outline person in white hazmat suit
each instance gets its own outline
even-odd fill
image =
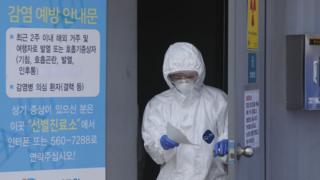
[[[144,141],[144,146],[147,152],[156,163],[161,165],[161,170],[156,180],[225,180],[227,175],[224,169],[224,165],[228,151],[228,132],[227,134],[228,124],[227,97],[223,91],[203,84],[205,76],[205,66],[201,54],[191,43],[179,42],[170,46],[165,55],[163,67],[163,76],[170,88],[152,98],[146,106],[143,118],[142,131],[142,137]],[[191,143],[181,143],[177,142],[167,135],[167,127],[169,123],[185,135]],[[222,159],[215,156],[224,156]]]

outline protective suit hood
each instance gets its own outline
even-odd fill
[[[198,78],[196,81],[195,85],[198,87],[202,86],[205,76],[205,67],[202,56],[200,52],[196,47],[189,43],[183,42],[178,42],[171,45],[170,46],[166,52],[164,59],[163,70],[163,75],[165,80],[170,88],[174,86],[168,78],[168,74],[179,71],[192,70],[197,72],[198,74]]]

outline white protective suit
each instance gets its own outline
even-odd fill
[[[205,66],[200,52],[192,45],[188,43],[175,43],[169,47],[165,55],[163,67],[163,74],[166,81],[170,88],[162,93],[155,96],[148,103],[145,109],[142,128],[142,135],[144,142],[145,149],[156,163],[161,165],[161,170],[156,180],[226,180],[226,175],[223,166],[224,162],[217,158],[214,158],[213,152],[214,144],[223,139],[227,139],[228,120],[227,103],[226,94],[222,91],[218,89],[204,85],[203,83],[205,76]],[[190,97],[183,96],[173,85],[168,78],[168,74],[184,70],[194,70],[199,74],[195,84],[195,90]],[[165,150],[161,147],[160,138],[162,135],[166,135],[167,121],[184,133],[192,143],[197,145],[185,144],[179,144],[179,146],[169,150]],[[202,136],[206,130],[210,130],[215,136],[213,142],[209,144],[203,140]]]

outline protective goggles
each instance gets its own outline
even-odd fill
[[[181,80],[190,80],[194,82],[196,81],[198,77],[198,73],[195,71],[179,71],[171,73],[168,75],[168,79],[172,82],[174,83],[175,82]]]

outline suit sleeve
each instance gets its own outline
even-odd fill
[[[175,156],[176,152],[176,148],[168,150],[164,150],[161,146],[160,142],[160,138],[161,136],[166,134],[166,128],[167,122],[163,117],[164,112],[162,107],[160,106],[164,105],[157,101],[157,99],[152,99],[147,105],[144,112],[142,127],[142,137],[144,141],[144,145],[145,149],[154,161],[158,164],[163,164],[167,162]]]
[[[217,141],[220,141],[224,139],[228,139],[228,110],[227,97],[228,96],[223,93],[221,97],[220,99],[219,97],[219,107],[218,105],[219,110],[219,114],[216,122],[217,132]]]
[[[219,98],[218,97],[217,102],[219,102],[219,105],[215,108],[217,108],[218,118],[217,116],[215,127],[216,125],[217,138],[215,142],[218,142],[225,139],[228,139],[228,112],[227,97],[223,92],[221,97],[220,95]],[[222,163],[227,164],[227,156],[223,156],[218,158]]]

